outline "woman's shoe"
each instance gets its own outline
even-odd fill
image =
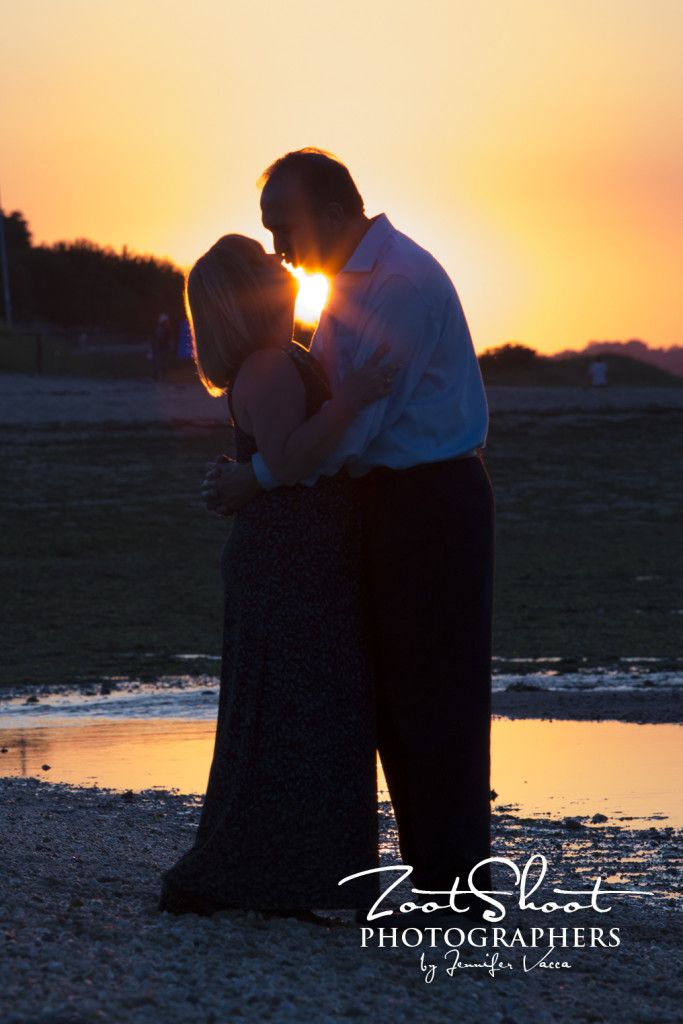
[[[200,896],[184,892],[173,887],[165,879],[162,883],[161,894],[157,910],[175,915],[194,914],[207,917],[212,915],[223,908]]]

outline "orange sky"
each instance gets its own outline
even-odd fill
[[[597,339],[640,338],[657,347],[683,343],[680,282],[683,265],[683,4],[678,0],[438,0],[346,0],[342,3],[224,0],[58,0],[22,0],[3,9],[3,59],[0,66],[0,193],[5,211],[22,210],[38,243],[82,237],[188,264],[225,231],[239,231],[269,241],[260,225],[255,181],[268,162],[287,150],[313,144],[333,151],[350,166],[371,215],[381,211],[441,259],[459,290],[478,350],[514,339],[546,353]]]

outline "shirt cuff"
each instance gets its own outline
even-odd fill
[[[256,452],[252,457],[252,467],[257,480],[263,490],[268,491],[273,490],[282,485],[272,475],[268,469],[260,453]]]

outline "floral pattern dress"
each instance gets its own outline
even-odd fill
[[[339,886],[341,878],[377,867],[378,853],[374,708],[368,653],[364,636],[363,591],[360,564],[360,515],[350,481],[344,471],[333,478],[321,477],[313,487],[300,484],[262,493],[236,514],[221,562],[225,601],[220,700],[214,754],[195,846],[164,876],[168,888],[219,907],[273,909],[365,907],[377,896],[376,874]],[[330,396],[323,371],[304,349],[294,343],[287,348],[306,389],[307,416],[313,415]],[[248,461],[256,450],[254,440],[234,425],[237,461]]]

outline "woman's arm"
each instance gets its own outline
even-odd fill
[[[306,420],[304,384],[290,358],[283,350],[263,349],[251,354],[241,367],[233,389],[232,400],[235,416],[241,427],[255,438],[258,450],[271,474],[283,485],[291,485],[317,470],[337,445],[359,410],[388,395],[397,367],[393,364],[378,365],[388,352],[388,346],[382,346],[361,368],[346,375],[337,393],[318,413]]]

